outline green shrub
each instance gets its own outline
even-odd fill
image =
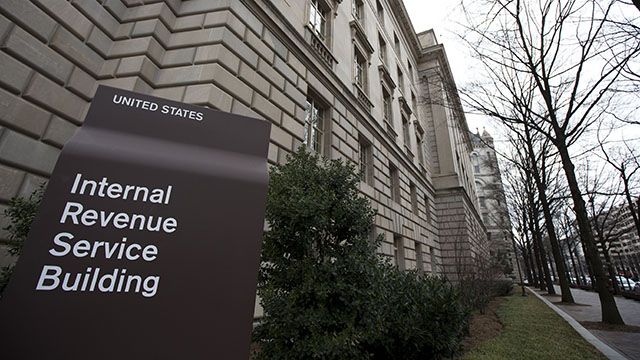
[[[11,199],[4,214],[9,220],[9,225],[3,229],[8,231],[8,241],[9,253],[14,256],[20,256],[24,242],[28,235],[31,225],[39,207],[44,193],[44,183],[27,198],[21,197],[15,197]],[[13,265],[1,268],[0,277],[0,295],[4,291],[13,271]]]
[[[288,157],[287,164],[274,167],[271,172],[266,213],[270,228],[265,234],[262,251],[262,266],[258,290],[266,314],[253,332],[260,349],[257,356],[261,359],[397,359],[438,358],[456,351],[466,328],[468,313],[461,304],[458,292],[442,279],[422,277],[417,274],[400,272],[383,260],[375,251],[382,239],[371,240],[369,236],[375,213],[358,191],[359,178],[353,166],[337,161],[322,160],[302,149]]]
[[[384,318],[382,331],[372,336],[373,341],[368,344],[374,359],[438,359],[444,356],[450,357],[459,350],[460,344],[468,331],[468,322],[470,314],[467,307],[463,306],[458,288],[453,286],[443,278],[428,276],[423,276],[415,272],[401,272],[393,268],[387,268],[387,280],[382,285],[384,290],[378,305]]]

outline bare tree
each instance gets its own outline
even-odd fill
[[[530,107],[532,121],[528,124],[534,131],[545,136],[557,149],[570,192],[579,232],[585,247],[585,255],[596,280],[595,286],[600,298],[603,323],[624,324],[613,297],[606,287],[606,276],[598,252],[569,146],[577,143],[585,133],[621,100],[611,92],[640,53],[640,38],[620,32],[613,26],[618,6],[625,6],[616,1],[578,0],[487,0],[473,3],[480,6],[482,12],[480,18],[467,7],[469,30],[467,38],[476,56],[485,66],[488,82],[478,82],[463,93],[466,102],[475,110],[502,120],[519,122],[517,118],[513,119],[513,105],[523,101],[523,89],[534,88],[536,97],[522,105]]]

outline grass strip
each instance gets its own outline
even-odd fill
[[[500,335],[488,341],[466,354],[463,358],[468,360],[477,359],[561,359],[565,360],[572,359],[580,360],[593,359],[607,359],[577,333],[573,328],[541,301],[531,294],[524,298],[518,293],[505,298],[502,305],[497,309],[497,313],[504,327]]]

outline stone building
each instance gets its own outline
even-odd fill
[[[349,159],[362,169],[361,190],[377,210],[374,232],[385,235],[380,252],[394,258],[399,268],[454,275],[460,267],[486,255],[486,235],[478,210],[470,158],[472,144],[443,46],[437,43],[432,31],[416,34],[401,0],[185,0],[73,0],[2,0],[0,10],[0,212],[11,197],[28,194],[50,175],[62,147],[82,122],[98,83],[170,99],[268,120],[273,124],[268,155],[269,163],[283,162],[288,153],[303,144],[327,157]]]
[[[513,251],[512,238],[513,240],[512,226],[508,212],[502,179],[492,136],[485,130],[472,135],[473,143],[473,150],[471,157],[481,215],[487,231],[490,255],[499,265],[506,266],[507,275],[515,277],[517,266]]]

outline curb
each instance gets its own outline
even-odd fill
[[[526,287],[529,291],[542,301],[565,320],[582,337],[610,360],[629,360],[627,358],[599,339],[585,328],[581,324],[568,314],[558,307],[543,297],[534,290],[528,287]]]

